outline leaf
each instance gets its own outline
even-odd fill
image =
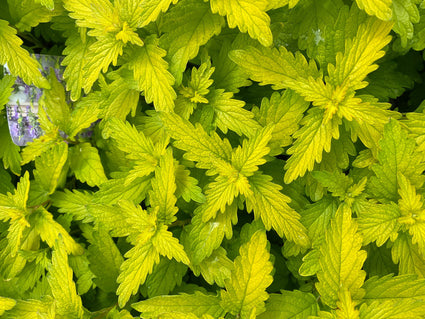
[[[309,315],[313,316],[318,314],[319,307],[315,297],[311,294],[297,290],[291,291],[282,290],[280,294],[270,294],[270,298],[266,301],[266,311],[257,317],[260,319],[289,319],[291,318],[296,319],[307,318]]]
[[[372,242],[376,241],[376,245],[379,247],[383,245],[390,238],[392,242],[397,238],[400,227],[398,220],[401,216],[398,208],[394,203],[384,204],[380,204],[367,201],[360,201],[355,206],[356,212],[358,216],[357,221],[359,227],[359,231],[363,237],[363,244],[366,245]]]
[[[0,297],[0,315],[3,315],[5,311],[12,309],[16,304],[16,300],[9,298],[4,297]]]
[[[395,241],[392,248],[392,258],[394,263],[399,264],[399,275],[410,274],[416,274],[420,278],[425,278],[425,259],[422,252],[419,251],[418,244],[414,245],[409,235],[404,232],[400,232],[398,237]]]
[[[12,85],[16,82],[16,78],[10,75],[4,75],[2,79],[0,81],[0,110],[2,110],[5,104],[9,103],[9,96],[12,94],[13,90]]]
[[[272,126],[268,126],[260,130],[257,130],[255,134],[248,140],[244,140],[242,143],[242,147],[238,147],[232,155],[232,162],[236,169],[242,174],[247,177],[252,176],[258,170],[258,166],[263,164],[267,161],[263,158],[268,154],[270,150],[267,146],[271,138],[271,135],[273,128]]]
[[[48,273],[47,278],[56,306],[56,310],[59,315],[80,318],[83,316],[84,309],[83,308],[80,296],[77,294],[75,284],[72,279],[73,273],[68,264],[68,258],[63,241],[60,237],[55,243],[53,252],[52,253],[52,263],[48,268]]]
[[[40,70],[40,65],[36,60],[32,58],[26,50],[21,47],[22,41],[19,37],[16,36],[17,31],[8,25],[8,22],[4,20],[0,20],[0,64],[6,64],[12,75],[21,77],[27,85],[33,84],[38,87],[43,88],[49,88],[49,84],[45,78],[41,74]]]
[[[313,108],[308,114],[300,123],[303,127],[292,136],[297,139],[288,151],[288,154],[292,154],[285,166],[286,171],[284,181],[288,184],[300,176],[304,176],[307,170],[309,171],[313,170],[315,162],[321,163],[323,151],[329,152],[331,144],[332,138],[339,139],[338,119],[334,118],[326,123],[323,118],[324,114],[322,110],[318,108]]]
[[[152,298],[132,304],[132,307],[141,313],[141,317],[157,317],[165,313],[174,312],[181,312],[187,314],[193,314],[197,316],[200,316],[208,314],[216,318],[224,315],[225,313],[221,307],[219,302],[220,300],[217,296],[204,294],[198,291],[191,295],[185,294],[166,296],[160,296]]]
[[[378,198],[383,198],[396,202],[398,198],[398,189],[397,174],[402,173],[415,187],[420,187],[424,181],[421,175],[425,168],[421,161],[421,155],[414,149],[416,148],[414,140],[407,137],[407,134],[396,120],[391,119],[389,123],[385,126],[384,135],[379,144],[381,148],[378,152],[378,156],[379,163],[373,165],[371,169],[375,172],[376,176],[370,178],[369,187],[371,193]]]
[[[87,257],[90,263],[90,269],[96,277],[94,280],[95,284],[104,291],[109,292],[115,292],[118,286],[116,280],[119,274],[119,270],[121,265],[124,260],[113,240],[108,233],[103,227],[100,227],[92,233],[92,240],[90,245],[87,250]]]
[[[64,228],[63,226],[53,219],[53,215],[47,211],[44,207],[38,207],[29,218],[30,223],[32,227],[39,235],[42,240],[46,242],[49,246],[53,248],[55,246],[55,242],[61,238],[62,244],[64,248],[67,253],[71,253],[76,255],[80,255],[84,252],[83,248],[77,243],[75,241]]]
[[[107,180],[101,160],[98,153],[97,149],[91,146],[90,143],[80,143],[70,149],[70,168],[74,173],[77,179],[84,183],[85,182],[90,186],[98,186],[103,183]]]
[[[16,300],[16,305],[10,310],[5,313],[3,317],[7,319],[22,318],[39,318],[54,319],[56,314],[53,298],[49,296],[45,296],[42,301],[33,299],[25,300]]]
[[[20,148],[14,144],[11,138],[8,128],[7,121],[0,121],[0,137],[2,142],[0,145],[0,158],[2,158],[3,166],[6,169],[10,168],[11,171],[16,175],[20,175],[21,171],[21,167],[20,165],[21,159]]]
[[[130,297],[138,291],[140,285],[145,282],[147,275],[151,273],[155,264],[159,263],[159,253],[150,242],[139,242],[124,255],[127,259],[121,264],[120,273],[117,279],[119,286],[116,292],[118,296],[118,303],[121,308],[127,303]]]
[[[52,194],[56,189],[60,182],[60,178],[68,158],[68,146],[66,143],[62,143],[55,146],[46,152],[42,153],[35,161],[36,168],[34,171],[34,176],[35,180],[39,182],[42,187],[48,194]]]
[[[237,100],[232,98],[233,94],[220,89],[212,90],[207,96],[210,106],[214,109],[215,119],[215,123],[222,132],[226,134],[229,129],[235,132],[239,135],[244,135],[248,137],[252,137],[254,132],[255,132],[261,128],[259,124],[254,120],[251,112],[243,108],[245,104],[243,101]]]
[[[151,298],[162,295],[168,295],[176,286],[180,286],[182,284],[182,280],[187,271],[187,266],[172,259],[165,258],[161,258],[159,263],[153,267],[153,272],[146,278],[147,295]]]
[[[272,154],[274,148],[279,148],[289,146],[292,141],[292,134],[298,130],[300,121],[309,104],[300,96],[291,90],[286,90],[282,95],[277,92],[274,92],[269,99],[263,98],[261,102],[261,108],[252,110],[256,118],[261,125],[265,126],[273,123],[274,127],[271,140],[269,144]]]
[[[364,304],[360,308],[360,314],[361,318],[370,319],[379,319],[383,316],[386,318],[396,319],[417,318],[423,317],[424,313],[423,308],[423,301],[409,300],[411,301],[395,303],[386,301],[382,302],[375,302],[369,305]]]
[[[234,261],[234,268],[230,279],[225,282],[226,290],[221,293],[222,302],[221,304],[225,310],[235,315],[239,315],[244,317],[252,311],[260,313],[264,310],[264,301],[269,297],[265,290],[272,283],[273,279],[270,274],[273,269],[273,264],[269,261],[270,255],[266,247],[268,242],[264,231],[257,231],[251,238],[249,242],[241,246],[240,251],[240,255]]]
[[[146,1],[142,1],[139,9],[141,12],[140,16],[135,14],[136,24],[138,28],[144,27],[153,21],[156,21],[161,12],[166,12],[168,9],[171,3],[176,4],[179,0],[148,0]]]
[[[357,4],[358,5],[360,9],[364,10],[370,15],[374,15],[380,19],[386,21],[390,20],[392,17],[392,7],[391,9],[392,1],[390,0],[380,0],[376,1],[364,0],[356,0]]]
[[[298,213],[288,206],[289,198],[280,192],[281,186],[272,182],[270,176],[257,173],[250,177],[249,180],[253,195],[246,198],[246,203],[248,212],[254,211],[256,219],[260,217],[265,226],[266,230],[274,229],[282,238],[284,236],[289,240],[303,247],[307,247],[309,244],[309,240],[307,236],[305,227],[299,221],[300,217]]]
[[[8,0],[9,7],[9,11],[13,22],[18,29],[22,32],[27,31],[31,31],[31,28],[35,27],[41,23],[46,23],[51,20],[53,16],[60,14],[60,10],[58,13],[58,6],[55,11],[54,8],[49,9],[41,5],[39,1],[27,0],[20,1],[12,0]]]
[[[355,90],[365,87],[368,83],[362,82],[367,75],[377,69],[377,65],[372,64],[377,60],[382,57],[385,53],[381,50],[391,41],[391,37],[388,35],[392,27],[392,23],[384,22],[375,19],[369,18],[364,24],[359,27],[356,37],[352,41],[346,40],[345,54],[337,53],[335,68],[332,65],[329,69],[329,74],[334,84],[339,85],[346,86]]]
[[[420,14],[415,1],[409,0],[393,0],[392,3],[393,19],[395,23],[393,28],[396,33],[398,33],[401,39],[401,44],[404,48],[407,44],[407,41],[413,37],[414,32],[414,28],[413,23],[418,23],[420,19]]]
[[[176,189],[174,161],[171,150],[169,148],[165,155],[160,158],[159,165],[155,169],[155,178],[151,179],[152,187],[152,191],[149,192],[149,197],[151,208],[159,208],[157,215],[159,221],[167,225],[169,225],[177,219],[175,216],[178,210],[176,203],[177,199],[175,195]]]
[[[72,216],[76,220],[82,220],[85,222],[89,222],[93,221],[93,217],[89,214],[87,206],[91,204],[93,200],[91,194],[86,191],[82,192],[75,190],[71,191],[65,188],[64,192],[56,191],[51,197],[53,206],[58,207],[59,212],[68,214]]]
[[[164,23],[162,26],[163,35],[160,40],[160,46],[167,50],[167,57],[170,67],[170,72],[174,77],[178,86],[182,81],[182,72],[185,70],[187,62],[198,54],[199,47],[205,44],[211,37],[220,33],[223,22],[223,18],[217,15],[212,14],[209,8],[208,4],[194,0],[180,0],[178,4],[169,10],[164,16]]]
[[[46,152],[58,144],[64,143],[63,139],[59,136],[57,128],[53,131],[49,132],[30,142],[27,145],[22,151],[22,157],[21,166],[32,161],[43,153]]]
[[[230,28],[238,27],[241,32],[247,32],[253,38],[257,39],[263,46],[270,46],[274,40],[270,28],[270,17],[265,12],[268,5],[268,0],[262,0],[248,1],[244,0],[240,1],[236,0],[227,1],[221,0],[210,0],[211,10],[214,13],[218,13],[223,16],[226,15],[228,24]]]
[[[81,95],[81,88],[83,87],[84,73],[84,69],[87,61],[85,58],[87,55],[90,46],[94,43],[94,39],[90,37],[85,37],[84,42],[79,33],[76,32],[66,40],[66,47],[63,52],[65,56],[61,64],[67,67],[64,69],[63,77],[66,81],[66,89],[71,92],[70,98],[73,102],[79,99]],[[71,126],[73,123],[71,121]]]
[[[205,197],[201,189],[198,185],[198,180],[191,176],[190,175],[190,171],[186,169],[184,165],[174,165],[175,169],[174,173],[175,177],[176,188],[175,195],[178,198],[182,197],[187,203],[191,200],[199,203],[203,203],[205,201]]]
[[[167,226],[163,225],[160,228],[152,239],[152,243],[156,250],[163,256],[165,256],[170,259],[174,258],[174,259],[187,265],[189,264],[189,260],[183,246],[180,244],[178,239],[174,237],[172,233],[167,230]]]
[[[365,251],[361,250],[362,242],[362,237],[356,233],[357,229],[357,225],[351,218],[351,210],[345,206],[340,206],[325,235],[325,239],[323,243],[320,247],[321,256],[319,260],[321,269],[317,274],[318,282],[316,287],[324,303],[332,308],[336,308],[338,299],[338,294],[341,287],[346,288],[355,299],[362,295],[362,287],[366,274],[362,269],[362,267],[367,255]]]
[[[168,53],[158,46],[159,41],[155,36],[151,36],[144,39],[146,45],[137,48],[128,64],[129,69],[133,71],[134,77],[138,84],[138,88],[144,92],[146,103],[153,103],[156,110],[159,111],[172,111],[174,107],[174,99],[176,98],[176,94],[172,86],[174,83],[174,78],[168,71],[168,63],[162,58]]]

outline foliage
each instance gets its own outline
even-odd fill
[[[425,103],[423,63],[425,44],[425,1],[415,0],[20,0],[0,2],[0,64],[7,64],[10,74],[0,79],[0,139],[0,317],[5,318],[279,318],[425,318]],[[17,80],[44,89],[38,107],[38,120],[44,135],[19,148],[9,137],[6,105]],[[63,85],[52,72],[47,76],[32,53],[63,55]]]

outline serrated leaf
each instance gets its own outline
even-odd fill
[[[274,229],[282,238],[284,236],[289,240],[303,247],[308,246],[310,242],[307,236],[305,227],[299,222],[300,215],[288,205],[290,199],[285,195],[280,192],[281,186],[272,182],[272,178],[267,175],[256,173],[248,179],[254,195],[246,197],[246,203],[248,212],[254,210],[254,214],[256,218],[261,218],[267,230]]]
[[[174,83],[174,78],[168,71],[168,63],[162,58],[168,53],[158,46],[159,40],[154,36],[150,36],[144,40],[146,44],[142,47],[138,47],[134,53],[128,65],[129,69],[133,71],[134,78],[137,82],[139,90],[144,92],[146,103],[153,103],[156,111],[172,111],[174,107],[174,99],[176,98],[176,94],[172,86]]]
[[[42,187],[48,194],[52,194],[54,192],[60,181],[59,177],[61,176],[63,169],[68,158],[68,146],[66,143],[62,143],[55,146],[46,152],[43,152],[40,156],[36,158],[35,163],[36,168],[34,171],[34,178]]]
[[[392,247],[392,258],[394,263],[399,264],[399,275],[410,274],[416,274],[420,278],[425,278],[425,259],[422,252],[419,251],[418,245],[414,245],[409,235],[404,232],[400,232]]]
[[[177,85],[181,84],[182,80],[182,72],[185,70],[187,62],[198,54],[199,47],[205,44],[212,36],[220,33],[223,21],[222,17],[211,13],[208,4],[194,0],[180,0],[178,4],[168,11],[164,16],[164,23],[162,26],[163,35],[160,40],[161,47],[167,50],[167,58],[170,64],[170,71],[176,80]]]
[[[125,254],[126,260],[121,264],[120,273],[117,279],[119,286],[116,292],[118,299],[119,306],[122,307],[127,303],[130,297],[138,291],[140,285],[145,282],[147,275],[151,273],[155,264],[159,263],[159,253],[150,242],[139,242]]]
[[[345,206],[340,206],[325,235],[325,239],[323,243],[320,247],[321,256],[319,261],[321,269],[317,274],[318,282],[316,287],[324,303],[332,308],[336,308],[338,299],[338,294],[341,287],[346,288],[354,298],[359,298],[356,296],[362,296],[362,287],[366,274],[362,269],[363,264],[366,258],[366,252],[361,250],[362,242],[361,236],[357,234],[357,226],[351,217],[351,209]]]
[[[25,83],[34,85],[41,88],[49,88],[49,85],[46,79],[41,75],[40,68],[40,64],[33,58],[29,54],[26,50],[21,47],[22,41],[19,37],[15,36],[17,32],[14,28],[10,27],[8,22],[4,20],[0,20],[0,64],[4,65],[6,63],[12,75],[21,77]]]
[[[238,27],[241,32],[247,32],[253,38],[257,39],[263,46],[269,46],[272,44],[273,38],[270,28],[270,17],[264,12],[268,5],[268,0],[243,1],[231,0],[232,1],[216,0],[211,0],[210,3],[212,12],[227,16],[227,21],[230,28]]]
[[[282,290],[280,294],[271,294],[266,303],[266,311],[258,316],[258,319],[299,319],[306,318],[309,316],[313,316],[318,314],[319,307],[315,297],[311,294],[297,290],[291,291]]]
[[[16,304],[16,300],[9,298],[4,297],[0,297],[0,315],[3,315],[5,311],[12,309]]]
[[[9,96],[12,94],[13,90],[12,85],[15,83],[16,79],[14,76],[8,75],[4,75],[2,79],[0,81],[0,111],[2,110],[4,106],[9,100]]]
[[[418,23],[420,19],[420,14],[415,1],[409,0],[393,0],[392,3],[393,19],[395,23],[393,28],[395,32],[399,34],[401,39],[401,45],[406,46],[408,40],[413,37],[414,29],[413,23]]]
[[[188,315],[193,314],[197,316],[200,316],[208,314],[216,318],[224,315],[225,313],[221,307],[219,297],[212,295],[207,295],[200,292],[194,292],[196,293],[191,295],[187,294],[183,294],[170,296],[160,296],[152,298],[132,304],[133,308],[140,312],[142,317],[157,317],[165,313],[174,312],[180,312]]]
[[[146,281],[147,293],[150,298],[157,296],[164,295],[168,295],[176,286],[180,286],[182,282],[183,277],[187,271],[187,266],[172,259],[165,258],[161,258],[160,262],[154,266],[153,271],[147,278]]]
[[[92,235],[93,240],[87,250],[87,257],[90,263],[90,268],[96,277],[94,280],[95,284],[103,290],[107,292],[115,292],[118,286],[116,280],[119,274],[119,270],[121,265],[124,260],[119,250],[110,236],[102,226],[98,230],[93,232]]]
[[[22,158],[21,157],[20,150],[19,146],[15,145],[12,140],[8,128],[7,121],[0,121],[0,138],[2,142],[0,145],[0,158],[2,158],[3,166],[6,169],[10,169],[16,175],[20,175],[21,169],[20,163]]]
[[[265,290],[272,283],[273,279],[270,274],[273,268],[273,264],[269,261],[270,255],[266,247],[268,241],[264,231],[257,231],[251,238],[249,242],[241,246],[240,251],[240,255],[234,260],[234,268],[230,279],[225,283],[226,290],[221,293],[222,302],[221,304],[225,310],[235,315],[246,317],[252,310],[260,314],[264,309],[264,301],[269,297]]]
[[[108,180],[107,179],[100,157],[96,148],[92,147],[90,143],[79,143],[79,144],[71,148],[69,153],[70,159],[70,168],[74,173],[77,179],[84,183],[84,182],[91,186],[98,186]]]
[[[139,28],[143,27],[147,25],[152,21],[156,21],[159,15],[163,12],[167,11],[171,3],[176,4],[179,0],[149,0],[145,1],[142,1],[140,7],[138,8],[140,15],[135,14],[135,20],[136,20],[135,24]]]
[[[178,209],[175,205],[177,200],[175,193],[176,189],[174,161],[171,149],[168,149],[165,155],[160,158],[159,165],[155,169],[155,177],[151,180],[152,186],[152,191],[149,192],[149,201],[152,208],[158,208],[157,216],[159,221],[167,225],[170,224],[176,220],[175,214],[177,213]]]
[[[52,17],[61,13],[60,7],[53,8],[49,9],[42,5],[40,1],[28,0],[18,1],[20,0],[7,0],[9,7],[9,11],[13,22],[19,31],[23,32],[27,31],[31,31],[31,28],[35,27],[41,23],[46,23],[51,21]]]
[[[79,27],[85,27],[89,28],[98,29],[104,32],[112,27],[113,21],[115,23],[113,6],[111,2],[107,0],[91,0],[87,1],[79,0],[64,0],[64,7],[70,12],[70,16],[74,19]]]
[[[64,213],[70,214],[76,220],[82,220],[85,222],[89,222],[93,221],[93,217],[89,214],[87,205],[89,205],[92,203],[93,199],[90,193],[86,192],[81,192],[77,190],[71,191],[65,188],[64,192],[56,192],[51,196],[53,206],[58,207],[59,212]]]
[[[343,199],[348,189],[352,184],[352,179],[343,173],[338,171],[331,172],[325,171],[314,171],[310,174],[316,179],[325,187],[326,187],[328,191],[332,193],[333,196]]]
[[[76,137],[78,133],[84,132],[83,130],[88,128],[94,123],[98,120],[100,111],[96,105],[89,105],[91,106],[80,104],[73,109],[70,116],[71,118],[70,122],[67,126],[65,132],[71,139]]]
[[[355,209],[358,216],[357,221],[359,227],[359,231],[363,237],[363,244],[366,245],[375,241],[377,246],[382,246],[389,238],[393,241],[397,238],[400,225],[397,220],[401,215],[399,209],[394,203],[384,204],[380,204],[367,201],[360,201],[355,205]]]
[[[181,196],[187,203],[191,200],[199,203],[203,203],[205,201],[205,197],[201,189],[198,185],[198,180],[191,176],[190,175],[190,171],[186,169],[184,165],[174,165],[175,169],[174,173],[175,177],[176,189],[175,195],[178,199]]]
[[[56,312],[53,299],[49,296],[44,296],[43,300],[37,300],[33,299],[25,300],[16,300],[16,305],[10,310],[5,313],[2,317],[6,319],[23,318],[27,319],[32,318],[55,319]]]
[[[421,155],[414,149],[416,148],[414,140],[407,137],[407,134],[396,120],[391,119],[389,123],[385,126],[384,135],[379,144],[381,148],[378,153],[379,164],[373,164],[372,169],[377,176],[370,178],[369,187],[372,194],[378,198],[382,198],[394,201],[398,200],[398,191],[397,174],[402,173],[414,186],[419,187],[423,184],[424,180],[421,175],[425,168],[421,161]]]
[[[410,301],[394,303],[389,301],[382,302],[378,301],[374,302],[369,305],[363,304],[360,308],[360,315],[362,319],[379,319],[383,317],[391,319],[409,319],[420,318],[424,316],[423,301],[409,300]]]
[[[152,243],[156,250],[163,256],[165,256],[170,259],[174,258],[178,261],[188,265],[190,261],[189,260],[183,246],[180,244],[178,239],[174,237],[172,233],[167,230],[167,226],[163,225],[160,229],[158,229],[156,233],[152,239]]]
[[[47,151],[53,147],[58,144],[64,143],[63,139],[59,136],[57,128],[55,130],[47,133],[29,143],[23,149],[21,154],[22,158],[21,165],[23,165],[32,161],[43,153]]]
[[[359,8],[364,10],[370,15],[374,15],[380,19],[386,21],[390,20],[392,17],[392,10],[391,6],[392,4],[392,0],[380,0],[376,1],[364,0],[356,0],[357,4]]]
[[[48,268],[48,282],[50,286],[52,294],[55,300],[56,310],[59,315],[65,316],[69,316],[78,318],[82,318],[84,311],[81,299],[79,295],[77,295],[75,283],[72,278],[73,273],[68,264],[68,257],[63,242],[60,237],[55,243],[52,255],[52,263]]]

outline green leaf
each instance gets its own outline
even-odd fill
[[[15,82],[16,78],[10,75],[4,75],[4,76],[0,81],[0,111],[2,110],[5,104],[9,102],[9,96],[12,94],[13,90],[12,86]]]
[[[87,192],[81,192],[77,190],[71,191],[65,188],[64,192],[55,192],[51,197],[53,206],[58,207],[59,212],[64,213],[70,214],[76,220],[82,220],[85,222],[89,222],[93,221],[93,217],[89,214],[87,205],[90,205],[93,201],[91,194]]]
[[[147,277],[146,281],[147,293],[150,298],[157,296],[164,295],[168,295],[176,286],[180,286],[182,284],[182,280],[187,271],[187,266],[172,259],[165,258],[161,258],[159,263],[153,267],[153,272]]]
[[[339,139],[339,122],[337,118],[333,118],[332,120],[326,122],[324,119],[324,113],[320,108],[315,108],[310,110],[307,116],[302,119],[300,123],[303,127],[292,136],[297,139],[287,152],[292,155],[287,162],[285,166],[286,171],[284,180],[286,184],[291,182],[300,176],[304,176],[305,172],[313,170],[315,162],[321,163],[323,151],[329,152],[330,150],[332,138]]]
[[[140,241],[131,249],[125,254],[126,260],[121,264],[120,273],[116,281],[120,284],[116,292],[118,299],[119,306],[122,307],[128,302],[129,298],[139,290],[139,286],[145,282],[147,275],[151,273],[155,264],[159,263],[159,252],[153,247],[152,243]]]
[[[282,95],[277,92],[274,92],[269,99],[263,98],[261,102],[261,108],[252,110],[256,118],[261,125],[265,126],[271,124],[275,125],[274,126],[270,143],[271,151],[273,154],[273,149],[276,149],[291,145],[292,141],[292,134],[298,130],[300,121],[309,104],[300,96],[291,90],[286,90]]]
[[[211,8],[212,12],[227,16],[227,21],[230,28],[238,27],[241,32],[247,32],[253,38],[257,39],[263,46],[270,46],[274,40],[270,28],[270,17],[265,12],[268,5],[268,0],[241,1],[233,0],[229,1],[219,0],[210,0]]]
[[[79,318],[83,317],[84,310],[82,306],[82,302],[80,296],[77,294],[75,284],[72,278],[74,274],[68,264],[68,258],[64,244],[60,237],[55,243],[52,255],[52,263],[48,268],[48,281],[53,297],[55,300],[56,310],[59,315]]]
[[[104,291],[109,292],[115,292],[118,286],[116,280],[119,274],[119,270],[121,265],[124,260],[120,252],[112,239],[108,233],[102,226],[97,231],[95,230],[92,234],[92,240],[90,245],[87,250],[87,257],[90,263],[89,267],[96,277],[93,282]]]
[[[152,243],[155,248],[159,253],[160,255],[165,256],[170,259],[174,258],[174,259],[187,265],[190,263],[189,259],[185,251],[184,252],[184,247],[180,244],[178,239],[174,237],[172,233],[167,230],[167,226],[163,225],[158,230],[152,239]]]
[[[260,319],[297,319],[306,318],[309,316],[317,315],[319,308],[316,299],[312,294],[296,290],[290,291],[282,290],[280,294],[271,294],[266,303],[266,311],[257,317]]]
[[[149,192],[149,200],[152,208],[158,208],[157,216],[159,221],[165,224],[170,224],[176,220],[175,215],[179,209],[175,206],[177,199],[175,195],[176,189],[174,161],[171,149],[168,149],[165,155],[160,158],[159,165],[155,169],[155,177],[151,180],[152,186],[152,191]]]
[[[96,148],[92,147],[90,143],[80,143],[70,149],[69,155],[70,159],[70,168],[74,173],[77,179],[82,182],[86,182],[90,186],[98,186],[108,180],[107,179],[100,157]]]
[[[13,299],[4,297],[0,297],[0,315],[3,315],[5,311],[12,309],[16,304],[16,301]]]
[[[100,110],[95,106],[91,105],[89,106],[83,103],[84,104],[78,104],[72,111],[70,116],[71,118],[70,122],[67,126],[65,132],[71,139],[76,137],[78,133],[82,132],[83,130],[88,128],[94,123],[98,120]]]
[[[132,304],[133,308],[140,312],[142,317],[157,317],[163,314],[178,312],[185,313],[186,315],[193,314],[197,316],[200,316],[208,314],[215,318],[219,318],[225,314],[224,310],[220,307],[220,300],[218,296],[204,294],[198,291],[191,295],[187,294],[174,295],[170,296],[160,296],[152,298]]]
[[[205,44],[211,37],[220,33],[223,22],[223,18],[217,15],[211,13],[208,4],[194,0],[181,0],[163,16],[164,18],[162,26],[163,35],[160,40],[160,46],[167,50],[167,56],[170,66],[170,71],[176,80],[177,85],[181,84],[182,80],[182,72],[185,70],[187,62],[198,54],[199,47]]]
[[[226,290],[221,293],[222,302],[221,303],[224,309],[234,315],[238,315],[244,317],[253,311],[258,314],[264,311],[264,301],[269,297],[265,289],[272,283],[273,279],[270,274],[273,269],[273,266],[269,259],[270,255],[266,247],[268,242],[264,231],[257,231],[251,238],[249,242],[241,246],[240,251],[240,255],[234,261],[234,268],[230,279],[225,283]]]
[[[300,215],[288,205],[290,199],[285,195],[280,192],[281,186],[272,182],[272,178],[270,176],[257,173],[250,177],[249,180],[253,195],[246,198],[246,203],[248,212],[254,211],[255,218],[261,218],[267,230],[274,229],[282,238],[284,236],[289,240],[303,247],[307,247],[309,244],[309,240],[307,236],[305,227],[299,222]]]
[[[414,32],[414,28],[413,24],[419,22],[420,18],[420,14],[416,4],[418,2],[411,0],[393,0],[392,3],[393,19],[395,23],[393,29],[397,33],[398,33],[401,39],[401,45],[406,47],[408,39],[412,39]]]
[[[378,301],[373,303],[369,305],[363,304],[360,308],[360,317],[366,319],[379,319],[383,317],[393,319],[420,318],[424,316],[423,305],[423,301],[411,300],[410,301],[402,302],[394,304],[393,302],[386,301],[382,302]]]
[[[56,145],[52,148],[46,152],[42,153],[39,157],[36,158],[35,163],[36,168],[34,171],[34,178],[48,194],[52,194],[55,190],[60,182],[60,177],[67,161],[68,157],[68,145],[65,143],[61,143]]]
[[[28,51],[27,51],[21,47],[22,41],[19,37],[16,36],[17,31],[13,28],[9,26],[8,22],[4,20],[0,20],[0,64],[4,65],[6,63],[12,75],[21,77],[25,83],[34,85],[41,88],[49,88],[49,84],[45,78],[41,74],[39,69],[41,68],[38,62],[29,55]]]
[[[176,4],[179,0],[149,0],[145,1],[142,1],[138,10],[141,11],[140,15],[134,14],[136,20],[135,24],[139,28],[143,27],[147,25],[152,21],[156,21],[161,12],[166,12],[168,9],[171,3]],[[135,12],[139,13],[138,11]]]
[[[203,203],[205,201],[205,197],[203,193],[201,187],[197,186],[198,180],[190,175],[190,171],[186,169],[184,165],[174,165],[175,169],[174,173],[175,177],[176,188],[175,195],[178,198],[182,197],[187,203],[191,200],[199,203]]]
[[[366,0],[356,0],[357,4],[358,5],[360,9],[364,10],[370,15],[374,15],[380,19],[386,21],[390,20],[392,17],[392,7],[391,9],[392,1],[390,0],[380,0],[376,1]]]
[[[172,86],[174,83],[174,78],[168,71],[168,63],[162,59],[168,53],[158,46],[159,40],[154,36],[150,36],[144,40],[146,44],[142,47],[138,47],[133,54],[129,63],[128,64],[128,68],[133,71],[134,78],[137,82],[139,90],[144,91],[145,99],[147,103],[153,103],[156,110],[159,111],[171,111],[174,107],[174,99],[176,98],[176,94]]]
[[[395,241],[392,248],[392,258],[394,263],[399,264],[399,275],[410,274],[416,274],[420,278],[425,278],[425,260],[423,252],[420,252],[417,244],[413,244],[412,240],[408,234],[404,232],[400,232],[398,237]]]
[[[367,201],[362,201],[355,204],[355,209],[358,216],[357,221],[359,227],[359,231],[363,237],[363,244],[366,245],[375,241],[377,246],[382,246],[390,238],[392,242],[397,238],[400,227],[398,220],[401,216],[400,211],[394,203],[384,204],[380,204]]]
[[[413,139],[408,138],[407,134],[396,120],[391,119],[389,123],[385,126],[384,135],[379,144],[381,148],[378,152],[378,156],[379,163],[373,165],[371,169],[375,172],[376,176],[370,178],[369,187],[370,192],[378,198],[387,199],[396,202],[398,198],[398,186],[397,177],[399,173],[403,174],[414,186],[419,187],[423,184],[424,180],[421,175],[425,168],[422,162],[422,155],[415,150],[416,146]]]
[[[366,252],[361,250],[362,242],[362,237],[357,232],[357,226],[351,217],[351,210],[343,204],[338,210],[325,235],[325,239],[323,243],[320,247],[321,256],[319,261],[321,270],[317,274],[318,282],[316,287],[324,303],[332,308],[336,308],[338,299],[338,294],[341,287],[345,287],[355,299],[362,296],[362,287],[366,274],[362,269],[363,264],[366,258]]]
[[[20,165],[21,159],[20,148],[14,144],[11,138],[9,133],[7,121],[0,121],[0,138],[2,142],[0,145],[0,158],[2,158],[4,168],[6,169],[10,168],[11,171],[16,175],[20,175],[21,171],[21,167]]]
[[[55,146],[55,145],[64,143],[63,139],[59,136],[57,128],[55,130],[47,133],[27,144],[27,146],[23,149],[21,154],[22,158],[21,164],[23,165],[32,161],[37,157],[46,152]]]
[[[54,300],[49,296],[44,296],[43,301],[33,299],[25,300],[16,300],[16,305],[10,310],[6,312],[2,318],[8,319],[21,318],[39,318],[54,319],[57,312],[55,310]]]

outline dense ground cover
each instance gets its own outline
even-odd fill
[[[425,137],[425,93],[423,53],[425,46],[425,0],[9,0],[0,2],[0,64],[7,64],[6,74],[0,81],[0,159],[0,316],[4,318],[236,318],[425,318],[425,217],[424,203]],[[12,134],[23,134],[22,126],[36,138],[25,146],[15,146],[10,136],[6,106],[12,93],[33,92],[28,107],[38,99],[42,91],[28,88],[29,84],[44,90],[38,102],[38,119],[23,121],[15,107],[8,113]],[[32,53],[64,57],[54,69],[43,69]],[[21,91],[13,84],[26,82]]]

